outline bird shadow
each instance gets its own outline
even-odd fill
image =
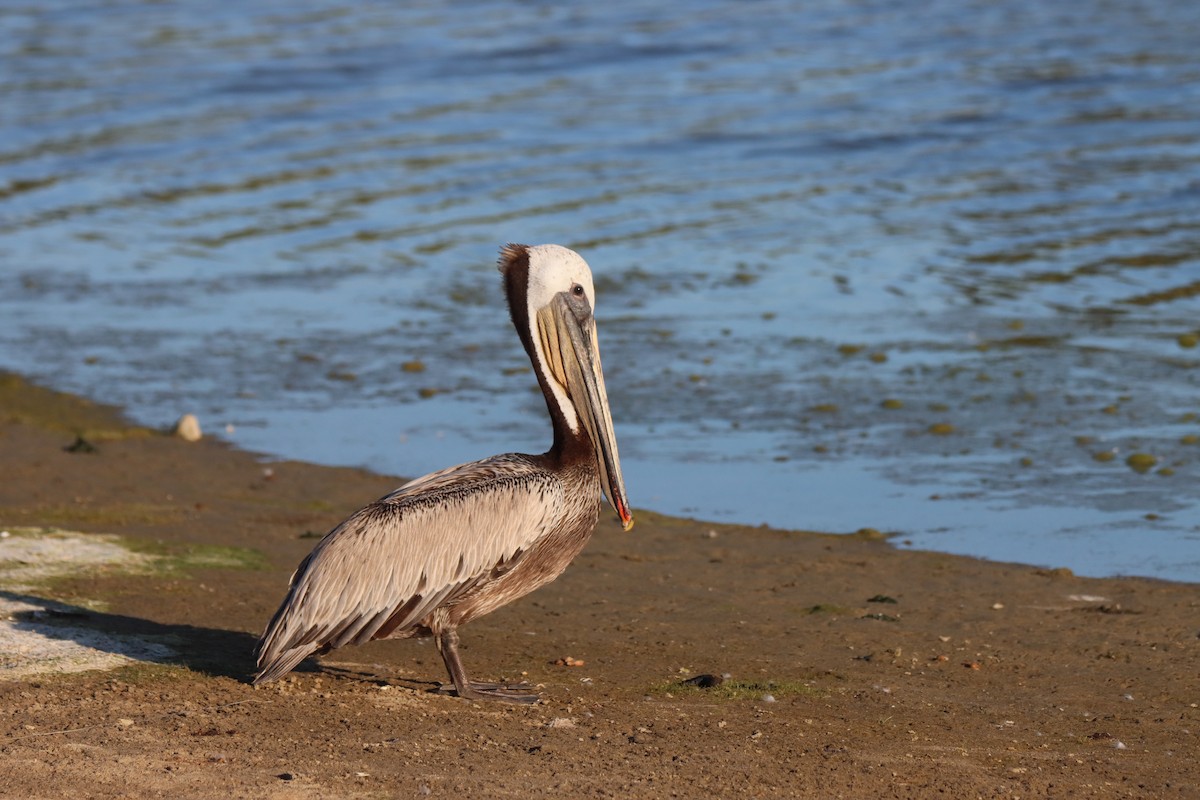
[[[214,677],[225,677],[245,682],[251,679],[255,670],[254,649],[258,637],[245,632],[157,622],[147,619],[97,611],[29,594],[0,589],[0,607],[7,607],[7,622],[0,623],[21,639],[20,658],[45,663],[48,671],[56,671],[55,662],[88,663],[90,656],[106,654],[124,657],[136,662],[183,666],[192,671]]]
[[[310,666],[312,671],[349,681],[353,681],[378,687],[396,687],[406,689],[415,693],[439,695],[447,696],[452,694],[447,684],[434,680],[421,679],[391,674],[385,666],[377,664],[359,667],[342,664],[322,663],[324,664],[304,664]]]

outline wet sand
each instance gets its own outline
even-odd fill
[[[463,657],[475,678],[523,678],[539,685],[544,702],[527,708],[474,704],[431,692],[446,677],[434,647],[419,641],[386,642],[336,651],[274,685],[250,687],[254,639],[283,595],[290,572],[323,532],[353,510],[397,485],[399,478],[259,458],[208,439],[193,444],[126,424],[115,411],[0,376],[0,527],[48,527],[119,536],[139,550],[177,559],[171,569],[90,568],[19,589],[0,585],[0,597],[59,602],[54,611],[10,623],[75,639],[86,629],[159,644],[171,653],[162,663],[133,660],[116,670],[0,677],[0,794],[16,797],[541,797],[1199,797],[1195,755],[1200,748],[1200,586],[1139,579],[1083,579],[1068,572],[893,548],[879,538],[741,527],[670,518],[639,509],[635,531],[624,534],[607,512],[589,547],[559,581],[463,630]],[[721,686],[700,689],[680,682],[702,674],[729,675]],[[79,434],[96,449],[67,450]],[[225,559],[186,558],[198,552],[227,554]]]

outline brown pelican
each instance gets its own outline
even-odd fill
[[[512,320],[531,361],[553,422],[553,444],[543,455],[505,454],[449,468],[414,480],[350,516],[325,536],[295,570],[288,593],[258,643],[256,684],[278,679],[311,654],[388,637],[433,636],[458,697],[532,703],[539,699],[520,687],[470,682],[458,653],[458,627],[554,580],[584,547],[595,525],[602,490],[627,531],[633,524],[622,476],[602,371],[593,315],[595,296],[590,268],[579,254],[558,245],[508,245],[503,248],[498,262]]]

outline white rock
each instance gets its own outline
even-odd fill
[[[174,435],[188,442],[194,442],[202,439],[202,433],[199,422],[195,415],[191,414],[183,414],[176,423],[172,431]]]

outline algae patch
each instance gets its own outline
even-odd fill
[[[238,547],[202,544],[167,545],[157,541],[132,540],[124,542],[131,552],[145,556],[149,560],[142,572],[162,572],[185,571],[197,569],[237,569],[256,570],[268,568],[269,564],[263,554],[256,550]]]
[[[1137,452],[1129,455],[1126,460],[1126,463],[1130,468],[1139,473],[1146,473],[1158,463],[1158,459],[1154,456],[1150,454]]]
[[[93,403],[84,399],[31,384],[20,376],[0,370],[0,415],[8,419],[48,430],[59,431],[81,437],[92,442],[125,438],[150,436],[154,433],[146,428],[129,424],[115,408]]]

